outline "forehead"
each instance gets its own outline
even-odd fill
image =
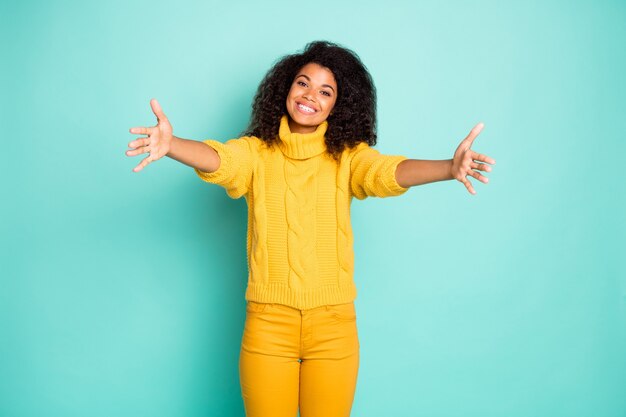
[[[331,70],[316,63],[309,63],[305,65],[297,72],[296,77],[302,75],[306,75],[311,81],[316,82],[320,84],[328,84],[332,86],[336,86],[336,83],[334,75]]]

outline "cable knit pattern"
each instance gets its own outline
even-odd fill
[[[342,169],[338,169],[336,183],[341,186],[336,187],[337,211],[337,258],[339,263],[338,278],[339,282],[348,282],[352,280],[354,266],[353,243],[353,235],[350,222],[350,208],[351,198],[350,187],[346,185],[350,183],[350,170]],[[341,158],[341,166],[350,166],[350,153],[344,152]]]
[[[325,138],[327,123],[322,123],[313,133],[299,134],[290,132],[287,117],[283,115],[280,126],[278,146],[270,148],[259,138],[245,137],[230,140],[224,143],[209,139],[203,142],[217,150],[221,160],[220,167],[214,172],[208,173],[196,170],[197,175],[206,182],[222,185],[231,198],[245,197],[248,204],[247,250],[249,271],[246,299],[259,302],[284,304],[299,309],[352,302],[357,295],[353,277],[354,265],[353,236],[350,220],[350,205],[352,198],[363,199],[370,196],[383,197],[398,196],[409,190],[400,186],[395,179],[396,166],[407,157],[383,155],[363,142],[351,149],[346,149],[337,163],[326,153]]]
[[[319,158],[314,158],[304,161],[288,158],[284,159],[284,176],[287,186],[285,197],[286,220],[288,227],[287,237],[288,253],[288,262],[290,266],[289,286],[293,288],[300,288],[307,287],[307,281],[318,278],[317,260],[315,248],[316,241],[315,208],[317,193],[316,175],[319,167]]]
[[[255,184],[251,193],[252,198],[247,199],[248,207],[255,207],[255,210],[248,210],[248,230],[247,239],[248,247],[247,251],[248,257],[248,266],[251,275],[259,278],[260,281],[267,282],[269,275],[269,271],[267,245],[268,226],[267,211],[267,201],[264,195],[265,171],[263,164],[260,164],[253,178],[253,184]]]

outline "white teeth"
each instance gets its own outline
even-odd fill
[[[304,111],[311,113],[315,112],[315,110],[311,108],[301,104],[298,104],[298,108],[299,108]]]

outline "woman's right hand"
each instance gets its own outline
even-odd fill
[[[157,125],[153,127],[134,127],[130,129],[130,133],[139,134],[148,136],[133,140],[128,145],[130,149],[126,153],[127,156],[133,156],[148,153],[148,156],[141,161],[132,171],[139,172],[149,164],[154,161],[160,159],[169,152],[173,138],[173,131],[172,127],[156,99],[151,99],[150,104],[153,112],[157,118]]]

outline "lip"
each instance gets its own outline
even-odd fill
[[[313,106],[309,104],[299,101],[296,100],[295,105],[297,111],[303,114],[308,115],[313,115],[320,111]],[[313,113],[305,111],[300,109],[299,105],[302,105],[310,108],[314,110],[314,112]]]

